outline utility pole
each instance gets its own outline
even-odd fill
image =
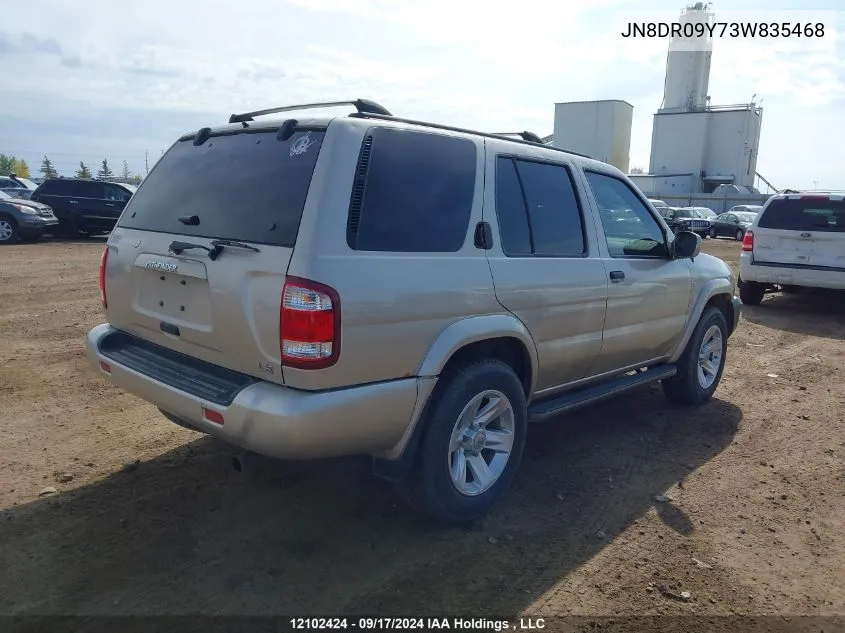
[[[146,150],[144,151],[145,157],[145,170],[147,176],[149,174],[148,157],[148,151]]]

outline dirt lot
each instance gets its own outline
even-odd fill
[[[674,409],[654,386],[530,430],[526,459],[514,489],[493,514],[472,528],[441,528],[419,519],[397,502],[388,486],[370,477],[365,460],[267,464],[248,478],[229,467],[229,449],[163,419],[155,408],[110,386],[85,364],[82,337],[102,319],[96,279],[102,243],[49,242],[0,248],[0,614],[258,614],[323,615],[345,613],[472,616],[678,614],[845,615],[845,326],[845,302],[824,298],[773,295],[757,308],[747,308],[730,345],[726,374],[713,402],[698,410]],[[736,264],[740,248],[736,241],[707,241],[704,249]],[[48,486],[57,492],[38,496]]]

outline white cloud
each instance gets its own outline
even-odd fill
[[[244,0],[236,5],[227,0],[208,0],[202,4],[128,0],[116,11],[111,0],[89,0],[84,9],[56,0],[17,4],[16,18],[0,27],[0,67],[4,72],[4,99],[0,100],[0,113],[32,123],[27,137],[39,149],[50,150],[59,136],[39,138],[39,119],[59,116],[82,122],[81,105],[102,116],[141,110],[169,113],[208,113],[196,124],[222,121],[232,112],[287,103],[366,97],[378,100],[397,114],[484,129],[551,132],[554,102],[612,98],[625,99],[635,106],[635,128],[632,135],[632,164],[647,164],[652,113],[660,104],[668,41],[657,39],[627,40],[620,35],[626,21],[677,18],[676,8],[655,12],[626,0],[600,0],[579,4],[541,0],[425,0],[286,0]],[[714,104],[744,101],[756,93],[765,99],[764,135],[782,133],[768,123],[792,119],[797,126],[814,107],[830,112],[845,110],[842,59],[832,36],[811,44],[754,39],[715,42],[710,89]],[[823,138],[829,165],[842,164],[843,132],[832,129]],[[126,130],[125,143],[158,137],[163,147],[172,140],[172,128]],[[794,159],[761,153],[760,163],[770,172],[795,172]],[[74,144],[94,129],[78,130]],[[717,19],[728,19],[730,13],[717,10]],[[27,72],[20,73],[23,55]]]

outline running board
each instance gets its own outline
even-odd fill
[[[673,377],[677,372],[677,367],[673,365],[659,365],[631,375],[625,375],[607,382],[588,387],[534,403],[528,408],[528,417],[530,422],[542,421],[555,417],[618,395],[626,391],[657,381]]]

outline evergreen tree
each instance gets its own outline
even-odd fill
[[[76,173],[76,177],[86,179],[92,179],[92,174],[90,170],[84,162],[80,161],[79,168]]]
[[[109,167],[106,159],[103,159],[102,165],[100,169],[97,173],[97,177],[100,179],[107,179],[115,177],[113,173]]]
[[[50,160],[46,155],[44,155],[40,169],[40,172],[44,178],[54,178],[58,177],[58,173]]]

